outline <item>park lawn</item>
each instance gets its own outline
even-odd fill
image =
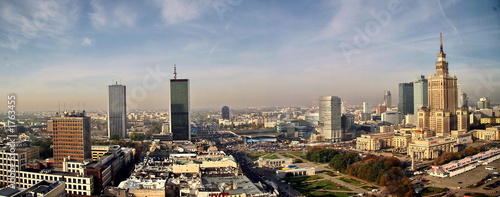
[[[446,190],[448,189],[444,188],[428,187],[424,189],[422,195],[422,196],[426,196],[429,195],[443,192],[448,191]]]
[[[298,183],[298,184],[303,182],[322,179],[324,178],[318,175],[311,175],[313,176],[308,176],[296,177],[288,178],[287,181],[291,183]]]
[[[341,186],[336,183],[326,180],[321,180],[317,181],[309,182],[306,183],[311,185],[309,186],[315,189],[333,190],[346,191],[352,191],[352,190],[346,187]]]
[[[247,155],[250,159],[254,161],[258,160],[258,158],[267,154],[270,154],[268,153],[263,152],[259,153],[250,153]]]
[[[292,152],[288,152],[288,153],[297,157],[299,157],[303,159],[305,159],[305,154],[301,151],[294,151]]]
[[[340,193],[336,192],[322,191],[313,191],[305,194],[305,196],[310,197],[348,197],[354,195],[354,193]]]
[[[262,157],[265,159],[278,159],[281,157],[276,156],[278,155],[272,154],[270,155],[266,155]]]
[[[372,191],[374,189],[378,189],[378,187],[370,185],[368,185],[360,187],[368,191]]]
[[[359,181],[346,177],[338,177],[340,178],[336,178],[338,179],[345,182],[355,186],[360,186],[366,184],[364,183]]]
[[[332,177],[340,176],[341,174],[331,171],[327,171],[329,170],[322,172],[323,173]]]
[[[281,155],[288,158],[292,158],[292,159],[296,158],[296,157],[287,153],[282,153]]]

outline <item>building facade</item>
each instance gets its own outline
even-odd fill
[[[47,123],[52,125],[54,134],[53,135],[53,152],[55,164],[53,165],[57,168],[62,168],[64,160],[84,161],[86,159],[91,159],[91,132],[90,117],[86,117],[84,113],[74,113],[70,114],[66,113],[61,117],[55,117]]]
[[[413,114],[414,112],[414,89],[413,82],[408,82],[410,83],[400,83],[399,86],[399,101],[398,110],[402,115]]]
[[[428,106],[428,81],[423,74],[419,77],[421,78],[417,78],[413,83],[413,92],[414,100],[413,98],[414,106],[415,122],[418,122],[418,117],[417,113],[419,109],[423,108]]]
[[[343,138],[342,134],[341,121],[341,99],[336,96],[324,96],[320,98],[319,105],[320,103],[319,112],[319,126],[322,133],[325,137],[326,141],[336,142],[340,142]]]
[[[190,122],[190,112],[189,79],[171,79],[170,82],[170,117],[170,130],[172,133],[172,139],[175,141],[191,141]]]
[[[389,91],[385,91],[384,96],[384,104],[387,108],[391,108],[392,107],[392,103],[391,92]]]
[[[117,135],[120,138],[126,138],[126,126],[127,122],[126,101],[126,86],[119,84],[115,84],[113,85],[109,85],[108,120],[108,138],[110,138]]]
[[[221,113],[222,119],[229,120],[230,118],[230,110],[228,106],[224,106],[221,111]]]

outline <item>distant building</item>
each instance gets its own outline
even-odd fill
[[[416,123],[418,121],[418,117],[416,114],[418,111],[420,109],[428,106],[428,81],[423,74],[419,77],[421,78],[417,78],[413,83],[413,92],[414,100],[413,98],[414,106],[414,112],[415,116],[414,117]]]
[[[477,105],[478,109],[491,109],[490,102],[491,101],[487,98],[480,98],[478,102],[477,101]]]
[[[91,148],[91,132],[90,117],[85,116],[84,112],[82,113],[76,113],[74,112],[70,114],[66,113],[61,117],[54,117],[47,122],[52,126],[54,131],[53,138],[53,152],[55,163],[55,168],[62,168],[64,159],[65,160],[84,161],[86,159],[91,159],[92,155]]]
[[[363,102],[363,113],[372,113],[372,109],[371,109],[372,107],[370,102]]]
[[[230,110],[228,106],[224,106],[222,109],[222,119],[229,120],[230,118]]]
[[[127,137],[126,134],[127,117],[126,106],[126,87],[123,85],[117,83],[113,85],[109,85],[109,91],[108,126],[108,138],[110,138],[114,135],[118,135],[122,139]]]
[[[355,118],[353,114],[349,114],[343,114],[341,117],[341,127],[344,133],[346,132],[355,131],[355,125],[354,120]]]
[[[341,98],[334,96],[324,96],[320,98],[319,104],[320,102],[319,113],[319,126],[322,132],[325,137],[326,141],[336,142],[340,142],[343,138],[342,134],[341,121]]]
[[[400,83],[399,86],[399,101],[398,110],[402,115],[413,114],[414,112],[414,89],[413,82],[408,82],[410,83]]]
[[[384,96],[384,104],[387,108],[391,108],[392,107],[391,103],[392,104],[391,92],[389,91],[385,91]]]
[[[401,113],[396,111],[388,111],[384,113],[382,113],[381,118],[382,116],[382,121],[385,122],[396,125],[399,124],[401,124],[402,116],[401,118]]]
[[[376,115],[379,116],[383,113],[387,111],[387,107],[383,104],[378,104],[380,105],[377,105],[376,111]]]
[[[177,74],[174,66],[174,79],[170,79],[170,117],[170,130],[172,133],[172,139],[175,141],[191,141],[190,112],[189,79],[177,79]]]

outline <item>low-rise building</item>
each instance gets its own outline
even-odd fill
[[[283,170],[277,170],[276,173],[276,177],[279,179],[283,179],[289,177],[295,177],[306,176],[310,176],[315,174],[315,168],[313,167],[307,167],[305,168],[295,168]]]
[[[448,137],[435,136],[435,137],[426,138],[417,140],[413,140],[409,145],[408,150],[408,155],[416,159],[433,159],[445,152],[452,152],[457,142],[455,139],[456,138]]]
[[[487,128],[483,130],[478,129],[470,131],[475,139],[486,140],[494,141],[496,140],[500,140],[500,126],[495,126],[493,127]]]
[[[293,163],[293,162],[292,158],[285,158],[271,159],[267,159],[260,157],[257,161],[258,167],[270,167],[272,168],[279,167],[283,165],[289,165]]]

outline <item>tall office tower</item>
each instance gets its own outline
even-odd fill
[[[175,141],[191,141],[190,122],[190,116],[189,83],[189,79],[177,79],[176,67],[174,65],[174,79],[170,79],[170,117],[170,130],[172,134],[172,139]]]
[[[456,129],[456,124],[451,124],[455,122],[457,105],[457,77],[449,75],[448,63],[446,60],[446,55],[443,51],[442,34],[440,34],[440,51],[437,55],[438,59],[436,63],[436,73],[428,78],[428,108],[426,109],[429,113],[428,120],[421,119],[424,121],[429,121],[429,126],[431,131],[435,131],[436,135],[441,136],[449,136],[452,129]],[[419,111],[419,122],[421,120],[420,115],[425,115]]]
[[[384,94],[384,104],[387,108],[391,108],[392,107],[391,104],[392,104],[391,93],[390,91],[385,91]]]
[[[346,114],[342,114],[341,119],[341,127],[344,133],[347,132],[351,131],[355,131],[355,122],[354,124],[355,116],[353,114],[347,113]]]
[[[491,109],[490,102],[490,100],[488,98],[484,97],[485,98],[480,98],[478,102],[477,101],[477,105],[478,109]]]
[[[91,147],[91,130],[90,117],[85,116],[84,112],[82,113],[74,113],[65,113],[60,117],[54,117],[48,121],[48,128],[50,126],[53,130],[53,154],[56,168],[63,168],[63,160],[82,161],[92,158]]]
[[[117,82],[113,85],[109,85],[108,121],[108,139],[116,135],[120,138],[127,138],[126,127],[127,122],[126,101],[126,86],[117,83]]]
[[[383,113],[387,111],[387,107],[386,106],[382,104],[378,104],[376,110],[376,115],[379,116]]]
[[[399,86],[399,101],[398,110],[401,114],[403,116],[414,113],[414,89],[413,82],[408,82],[410,83],[400,83]]]
[[[460,84],[457,84],[457,104],[456,108],[460,108],[464,105],[463,100],[462,98],[461,100],[462,94],[462,89]]]
[[[423,108],[428,106],[428,80],[424,77],[426,76],[422,75],[414,81],[413,85],[414,105],[415,122],[418,122],[418,117],[417,113],[419,109]]]
[[[372,107],[370,102],[363,102],[363,113],[371,113],[372,111],[371,109]]]
[[[461,99],[462,106],[459,106],[463,108],[464,107],[468,107],[468,97],[466,93],[461,93],[459,97],[460,101]]]
[[[342,134],[341,119],[341,98],[334,96],[322,96],[319,101],[319,126],[322,131],[326,141],[336,142],[340,142],[343,138]]]
[[[230,110],[228,106],[223,106],[222,110],[221,114],[222,112],[222,119],[229,120],[230,118]]]
[[[461,107],[463,108],[459,108],[456,110],[457,122],[457,130],[465,130],[467,131],[469,127],[469,118],[468,111],[467,107]]]

